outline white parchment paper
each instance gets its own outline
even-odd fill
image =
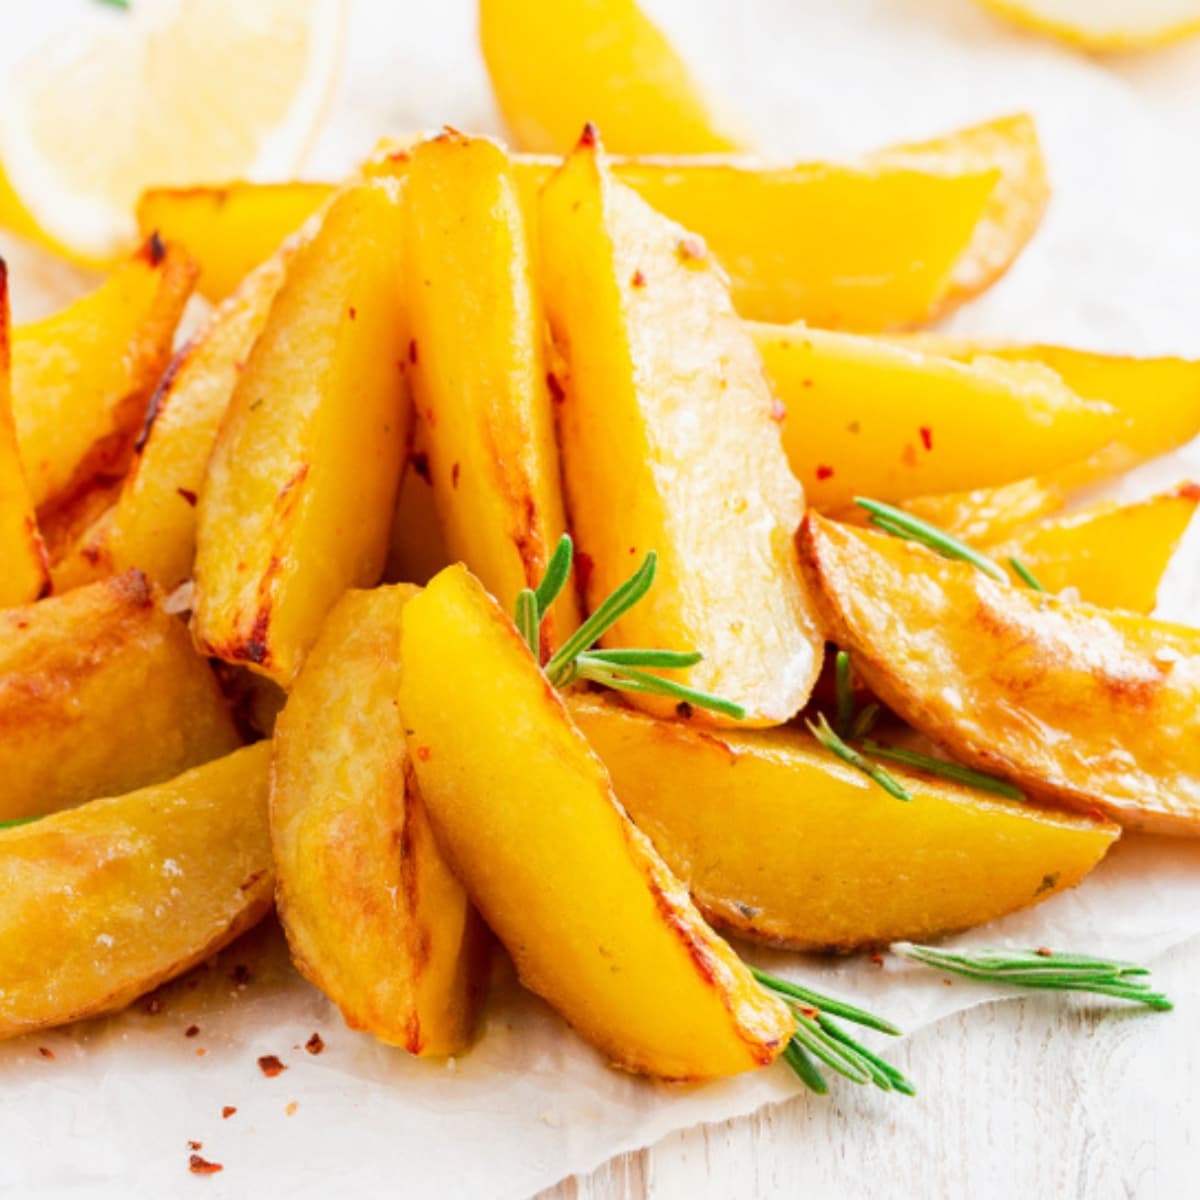
[[[347,1030],[326,1001],[292,973],[278,930],[269,923],[199,971],[117,1017],[0,1045],[0,1194],[51,1198],[204,1195],[519,1197],[687,1125],[739,1115],[792,1094],[797,1086],[783,1067],[718,1085],[684,1088],[648,1084],[611,1071],[544,1006],[504,977],[498,982],[477,1047],[455,1063],[420,1063]],[[1097,61],[1006,29],[964,0],[709,0],[645,0],[711,83],[731,100],[771,153],[792,158],[853,153],[1017,109],[1037,114],[1050,160],[1056,196],[1044,228],[1010,276],[951,322],[955,331],[1056,340],[1115,351],[1200,353],[1200,46],[1134,59]],[[378,137],[447,122],[471,130],[497,130],[474,35],[474,6],[466,0],[355,0],[346,75],[310,168],[316,177],[347,169]],[[1200,932],[1200,845],[1145,838],[1125,841],[1081,888],[960,940],[1078,948],[1147,960]],[[758,954],[775,969],[851,994],[912,1030],[1000,993],[894,962],[826,961]],[[67,22],[113,19],[88,0],[47,0],[39,5],[5,5],[0,16],[0,73],[48,31]],[[2,239],[18,315],[43,312],[80,286],[80,277]],[[1159,605],[1174,618],[1194,622],[1200,595],[1200,537],[1193,529],[1173,567]],[[1200,473],[1200,452],[1194,447],[1137,472],[1118,489],[1135,496]],[[187,1175],[190,1139],[225,1170],[204,1180]],[[267,1080],[255,1063],[262,1054],[278,1054],[288,1070]],[[316,1030],[327,1048],[316,1057],[302,1048]]]

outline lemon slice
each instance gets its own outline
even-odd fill
[[[295,174],[319,125],[339,71],[344,43],[346,0],[139,0],[119,19],[48,45],[24,62],[0,97],[0,222],[87,263],[107,262],[137,236],[133,210],[140,192],[150,184],[184,186],[212,179],[285,177]]]
[[[1144,48],[1176,41],[1200,31],[1200,0],[980,0],[985,6],[1025,27],[1048,33],[1092,50],[1119,50]]]

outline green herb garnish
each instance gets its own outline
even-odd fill
[[[871,755],[928,772],[981,790],[1012,799],[1020,800],[1026,798],[1021,790],[1006,781],[961,765],[903,748],[885,746],[867,739],[863,744],[863,749]]]
[[[906,788],[886,769],[872,762],[841,739],[833,730],[823,714],[818,714],[816,722],[806,721],[807,727],[820,744],[836,756],[865,774],[891,795],[903,801],[909,801],[913,798]]]
[[[17,818],[0,821],[0,830],[21,826],[35,821],[41,818],[37,816],[29,816],[27,817]]]
[[[1006,580],[1003,570],[993,561],[951,535],[901,509],[871,499],[856,497],[854,502],[870,514],[872,523],[879,528],[895,536],[917,542],[949,559],[969,562],[993,578],[1000,580]]]
[[[855,702],[852,684],[851,660],[848,651],[838,650],[835,661],[836,711],[835,730],[840,737],[850,737],[855,709]]]
[[[1010,556],[1008,562],[1012,569],[1028,587],[1039,592],[1046,592],[1045,588],[1028,568],[1018,558]]]

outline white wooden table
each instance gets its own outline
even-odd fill
[[[1155,980],[1176,1002],[1176,1012],[1164,1016],[1131,1009],[1099,1012],[1052,995],[990,1005],[954,1016],[916,1034],[891,1056],[920,1089],[909,1102],[835,1082],[826,1098],[804,1097],[742,1119],[683,1131],[646,1150],[616,1158],[589,1176],[572,1178],[541,1194],[540,1200],[608,1200],[612,1198],[788,1198],[864,1200],[882,1197],[1041,1197],[1047,1200],[1172,1200],[1200,1195],[1196,1163],[1200,1123],[1200,946],[1197,940],[1155,963]]]

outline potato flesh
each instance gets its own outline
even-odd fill
[[[149,397],[170,360],[175,329],[194,284],[196,268],[182,251],[152,238],[94,292],[46,319],[15,328],[12,343],[12,401],[19,445],[33,499],[39,508],[63,502],[97,475],[122,472],[143,419]]]
[[[570,699],[568,711],[610,771],[617,796],[710,921],[740,936],[798,948],[842,951],[902,939],[920,939],[981,924],[1076,885],[1101,859],[1120,831],[1108,822],[1011,801],[888,764],[914,798],[901,804],[856,770],[835,759],[808,734],[796,728],[711,734],[679,721],[661,721],[592,695]]]
[[[377,583],[382,571],[411,413],[404,376],[407,349],[401,313],[399,204],[394,187],[382,182],[348,188],[333,202],[318,233],[296,252],[263,330],[238,381],[217,438],[200,501],[197,526],[195,635],[206,652],[228,661],[245,663],[286,687],[293,678],[327,611],[346,588]]]
[[[440,524],[450,560],[462,560],[509,612],[522,588],[536,588],[565,527],[558,458],[544,344],[544,317],[534,288],[528,243],[511,167],[504,152],[492,142],[448,134],[418,146],[407,169],[406,198],[411,375],[415,402],[424,419],[429,469]],[[580,623],[574,589],[566,588],[542,628],[548,652]]]
[[[524,983],[558,1009],[575,1028],[618,1065],[634,1071],[675,1079],[702,1079],[740,1072],[769,1062],[782,1050],[794,1025],[786,1007],[759,987],[728,946],[706,926],[679,883],[616,802],[605,770],[534,663],[512,624],[465,569],[458,565],[443,572],[403,610],[401,702],[412,759],[439,843],[484,918],[511,953]]]
[[[569,371],[558,419],[571,527],[587,564],[585,593],[591,609],[630,575],[650,549],[659,555],[655,588],[605,638],[606,645],[698,649],[705,660],[680,674],[686,683],[742,703],[752,724],[782,723],[804,705],[824,652],[795,563],[791,536],[803,509],[802,492],[789,471],[772,414],[774,403],[753,344],[733,311],[717,266],[681,229],[655,213],[629,189],[612,182],[595,146],[583,143],[541,193],[542,266],[548,314]],[[674,706],[661,697],[641,696],[638,702],[659,713]]]
[[[407,754],[399,705],[401,609],[419,589],[402,585],[368,592],[349,592],[334,606],[294,686],[276,730],[270,808],[279,913],[298,969],[338,1005],[347,1024],[418,1055],[457,1054],[468,1044],[485,983],[488,962],[485,930],[438,850]]]
[[[270,748],[262,742],[185,773],[170,781],[121,796],[98,800],[29,824],[0,831],[0,1037],[9,1037],[118,1009],[210,956],[265,915],[272,903],[272,872],[266,808]]]
[[[776,393],[788,410],[782,433],[790,464],[812,505],[830,510],[864,496],[891,503],[919,496],[1004,484],[1082,459],[1112,439],[1120,429],[1119,415],[1106,404],[1077,398],[1052,372],[1035,364],[1014,364],[982,357],[969,364],[863,337],[794,326],[753,325],[753,334]]]
[[[995,581],[969,564],[954,562],[884,534],[834,524],[810,512],[800,532],[801,555],[830,639],[851,652],[857,674],[891,709],[961,761],[1012,780],[1035,796],[1107,814],[1126,828],[1183,836],[1200,836],[1200,737],[1195,736],[1200,697],[1200,632],[1194,629],[1066,601]]]
[[[236,748],[239,740],[210,668],[196,655],[182,621],[163,613],[147,580],[135,571],[48,600],[0,612],[0,820],[42,814],[103,795],[111,795],[154,784]]]
[[[1046,478],[1034,477],[998,487],[912,498],[901,505],[906,510],[969,543],[981,545],[1001,541],[1013,536],[1032,523],[1063,510],[1066,500],[1063,491]],[[856,507],[854,512],[860,523],[866,523],[866,512]],[[844,518],[847,512],[837,514]]]
[[[191,576],[195,551],[197,502],[219,426],[241,370],[262,329],[285,274],[287,257],[277,254],[258,266],[212,315],[206,325],[175,357],[153,399],[148,427],[115,503],[90,525],[53,572],[57,591],[133,567],[139,568],[160,587],[169,592]]]
[[[10,331],[6,267],[0,259],[0,560],[4,565],[0,577],[0,608],[36,600],[48,590],[50,581],[46,550],[39,532],[31,494],[19,453],[11,400],[10,377]]]

